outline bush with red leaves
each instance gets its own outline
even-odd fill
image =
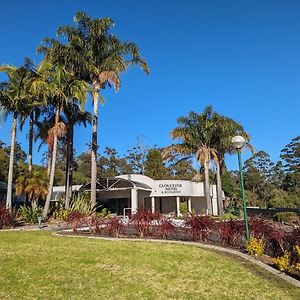
[[[7,227],[13,227],[15,223],[15,214],[10,212],[5,206],[0,206],[0,229]]]
[[[155,234],[154,234],[156,238],[160,238],[169,239],[167,238],[171,235],[169,234],[175,233],[176,229],[176,226],[172,223],[170,219],[166,219],[164,218],[159,221],[159,225],[155,227]]]
[[[105,229],[105,233],[107,233],[107,234],[117,238],[117,237],[121,237],[119,236],[124,235],[125,230],[125,226],[121,220],[120,217],[113,217],[115,218],[111,218],[106,224]]]
[[[108,222],[108,219],[103,217],[93,216],[86,218],[86,222],[89,227],[90,232],[96,234],[101,234],[105,232],[105,227]]]
[[[216,228],[216,226],[215,222],[212,218],[208,216],[195,215],[191,215],[186,218],[186,225],[187,227],[186,232],[189,238],[193,240],[194,241],[200,240],[205,241],[207,241],[210,232]]]
[[[74,232],[77,232],[77,229],[86,224],[86,214],[82,212],[78,211],[72,211],[69,216],[67,222],[69,225],[70,223],[72,227]]]
[[[240,247],[242,244],[242,239],[245,235],[245,226],[242,220],[229,220],[227,221],[223,221],[219,223],[218,229],[220,240],[220,241],[223,245],[236,247]]]
[[[162,216],[160,212],[153,212],[150,210],[140,209],[142,210],[138,210],[138,212],[132,215],[129,222],[138,233],[140,237],[144,237],[152,235],[151,234],[151,227],[156,220],[158,223]]]
[[[255,216],[249,218],[249,231],[250,235],[258,239],[265,239],[265,246],[267,253],[273,256],[279,256],[283,255],[285,245],[287,241],[287,234],[280,224],[271,220],[261,217]]]

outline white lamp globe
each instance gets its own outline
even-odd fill
[[[241,136],[234,136],[231,141],[235,149],[241,149],[245,146],[246,142],[244,138]]]

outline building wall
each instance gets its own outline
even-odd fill
[[[195,211],[197,213],[205,214],[206,212],[207,207],[206,202],[206,198],[204,197],[191,197],[191,203],[192,211]]]

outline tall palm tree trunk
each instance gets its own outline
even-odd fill
[[[9,169],[8,176],[7,191],[6,208],[12,211],[12,191],[13,171],[14,155],[15,141],[16,133],[17,117],[17,113],[14,113],[13,120],[12,130],[11,137],[11,145],[10,154]]]
[[[209,163],[210,162],[206,161],[204,163],[204,180],[205,178],[204,187],[204,191],[207,203],[207,213],[208,215],[212,215],[212,204],[210,194],[210,188],[209,171]]]
[[[71,198],[72,200],[72,195],[73,175],[73,160],[74,160],[73,156],[74,148],[73,150],[74,130],[74,125],[70,123],[67,132],[67,150],[66,169],[66,185],[65,192],[66,198],[65,207],[69,209]]]
[[[32,161],[33,145],[33,112],[31,112],[30,115],[29,133],[29,143],[28,160],[28,169],[30,175],[32,171]]]
[[[57,144],[57,128],[59,121],[60,112],[60,108],[56,108],[55,124],[54,137],[52,153],[51,168],[50,174],[49,181],[48,191],[45,204],[43,213],[43,217],[46,218],[49,211],[50,202],[52,194],[54,181],[55,169],[56,162]]]
[[[49,179],[51,171],[52,154],[52,150],[49,146],[48,148],[48,152],[47,156],[48,154],[47,165],[47,175],[48,179]]]
[[[216,163],[216,172],[217,190],[217,194],[218,210],[218,214],[222,216],[224,213],[222,191],[221,173],[220,172],[220,163],[218,160]]]
[[[91,203],[93,206],[96,205],[96,192],[97,172],[97,149],[98,145],[97,144],[97,139],[98,119],[98,99],[99,89],[95,88],[94,88],[92,96],[93,96],[93,103],[94,107],[93,116],[92,140],[91,159]]]

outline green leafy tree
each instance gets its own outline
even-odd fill
[[[158,149],[150,149],[147,156],[145,163],[145,175],[155,180],[160,180],[165,178],[168,172],[166,167],[165,167],[161,153]]]
[[[172,175],[169,176],[173,179],[187,180],[191,180],[195,177],[196,173],[195,167],[194,169],[191,160],[180,160],[173,163],[169,166],[169,171]]]
[[[281,151],[281,155],[280,156],[281,158],[284,162],[284,168],[287,175],[284,182],[284,186],[287,191],[294,191],[300,188],[300,136],[296,136],[298,137],[293,138],[290,143],[285,146]]]

